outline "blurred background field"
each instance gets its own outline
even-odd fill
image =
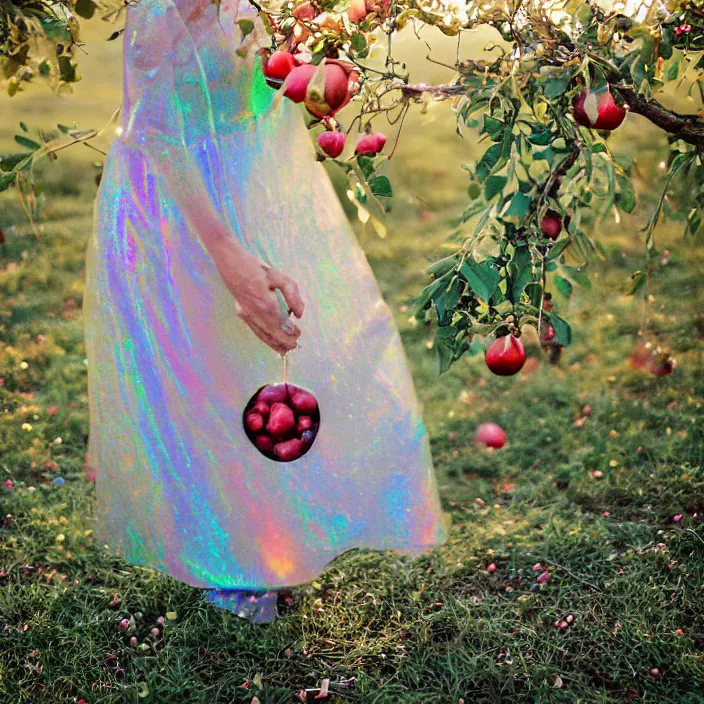
[[[200,603],[197,591],[153,572],[127,565],[105,553],[90,537],[94,487],[82,475],[87,436],[87,404],[81,310],[85,243],[90,229],[98,154],[81,146],[44,169],[37,240],[13,192],[0,198],[0,225],[7,241],[0,249],[0,479],[14,484],[0,493],[0,696],[2,702],[250,702],[255,693],[263,703],[292,701],[292,692],[326,678],[357,677],[341,702],[468,702],[704,702],[704,530],[704,458],[702,349],[704,245],[681,240],[680,224],[664,221],[655,236],[662,256],[653,273],[646,339],[670,346],[679,364],[672,375],[659,379],[628,365],[643,315],[640,299],[623,295],[631,273],[642,266],[643,248],[640,233],[662,182],[663,136],[642,119],[631,115],[613,139],[613,148],[634,155],[640,204],[634,216],[594,223],[594,231],[606,247],[606,259],[592,263],[593,289],[576,288],[570,302],[556,296],[556,308],[572,322],[576,340],[553,367],[534,343],[525,370],[515,378],[491,377],[480,355],[463,359],[439,378],[431,328],[414,323],[407,305],[427,281],[423,268],[442,253],[466,203],[467,176],[461,167],[482,152],[475,135],[457,136],[449,104],[410,114],[397,152],[386,168],[396,190],[384,240],[356,220],[339,170],[329,169],[401,331],[430,433],[444,508],[452,514],[453,530],[446,546],[413,561],[388,553],[351,553],[337,560],[316,582],[298,590],[299,607],[268,629],[257,628]],[[82,81],[71,98],[59,100],[39,85],[15,98],[0,97],[0,151],[8,151],[21,119],[32,128],[51,129],[58,122],[100,129],[121,102],[121,43],[104,41],[115,28],[95,21],[88,29]],[[410,63],[418,83],[449,80],[452,71],[426,62],[426,45],[410,35],[397,47]],[[508,432],[509,444],[497,453],[478,450],[472,440],[478,423],[498,421]],[[453,62],[455,43],[429,34],[434,60]],[[117,623],[134,615],[136,650]],[[463,57],[481,51],[485,36],[463,45]],[[149,632],[167,612],[170,616],[157,637]]]

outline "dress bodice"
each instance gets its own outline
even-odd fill
[[[188,124],[191,116],[197,116],[196,124],[209,120],[216,131],[233,129],[268,107],[274,93],[265,85],[256,51],[267,42],[266,33],[254,7],[244,0],[221,0],[219,6],[210,0],[139,0],[129,7],[125,31],[123,120],[126,128],[135,131],[152,128],[166,133],[189,129]],[[253,20],[255,31],[244,36],[238,22],[243,19]]]

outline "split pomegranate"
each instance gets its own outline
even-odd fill
[[[477,430],[475,436],[475,441],[477,445],[499,449],[503,447],[507,440],[507,435],[503,429],[496,423],[486,423],[480,425]]]
[[[284,462],[295,461],[307,453],[313,445],[319,429],[320,421],[320,413],[316,398],[310,391],[289,383],[267,385],[261,388],[252,396],[243,412],[243,424],[246,435],[262,454],[275,461]]]
[[[349,82],[348,73],[340,64],[333,61],[327,61],[320,74],[312,75],[307,87],[304,101],[307,110],[313,115],[320,118],[333,115],[346,104],[349,93]]]
[[[573,115],[578,124],[594,129],[611,131],[619,127],[625,119],[627,111],[616,103],[609,89],[599,93],[591,93],[586,89],[577,96],[573,104]]]
[[[485,360],[488,367],[493,373],[502,376],[510,376],[515,374],[523,367],[526,357],[523,345],[512,333],[503,337],[499,337],[490,344],[485,353]]]
[[[310,64],[301,64],[290,71],[285,81],[284,88],[284,95],[294,103],[302,103],[305,99],[308,86],[312,77],[316,70],[316,67]]]

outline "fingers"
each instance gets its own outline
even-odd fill
[[[280,354],[284,354],[296,348],[298,338],[302,332],[297,326],[287,319],[282,319],[278,306],[274,303],[270,303],[253,310],[246,309],[236,303],[236,311],[238,315],[263,342]]]
[[[280,289],[287,304],[296,317],[301,318],[303,314],[305,306],[298,287],[297,283],[284,273],[274,269],[267,269],[267,275],[271,290]]]

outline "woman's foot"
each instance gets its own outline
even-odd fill
[[[211,589],[205,591],[204,598],[209,602],[216,606],[233,612],[252,623],[271,623],[278,617],[277,606],[278,594],[277,590],[218,589]]]

